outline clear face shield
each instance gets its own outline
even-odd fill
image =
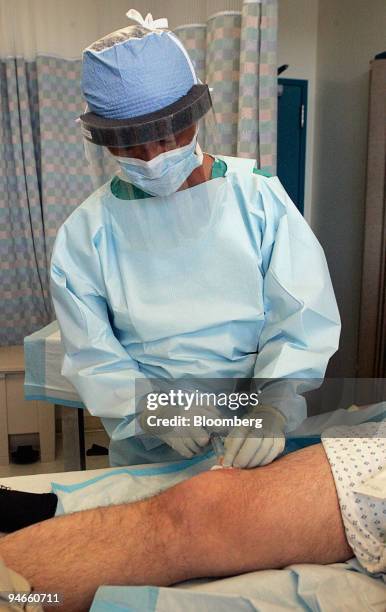
[[[211,150],[216,151],[216,127],[208,86],[200,84],[193,86],[189,92],[175,103],[159,111],[127,120],[115,119],[106,119],[94,113],[87,112],[80,117],[81,126],[87,160],[90,165],[94,187],[98,187],[114,175],[152,196],[168,196],[182,188],[201,183],[210,178],[210,161],[203,153],[209,146]]]

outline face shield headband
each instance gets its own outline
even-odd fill
[[[172,104],[158,111],[130,119],[107,119],[91,112],[87,112],[80,116],[82,131],[84,138],[93,144],[110,147],[126,147],[149,143],[170,138],[197,122],[210,110],[212,103],[208,86],[203,84],[197,84],[192,87],[187,94]]]

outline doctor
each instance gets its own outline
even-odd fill
[[[127,14],[136,23],[98,40],[84,51],[82,87],[89,109],[80,119],[89,154],[105,152],[118,171],[71,214],[58,232],[52,258],[51,289],[65,350],[62,373],[74,386],[91,413],[100,416],[111,438],[110,462],[116,465],[175,460],[201,453],[210,438],[204,428],[191,428],[170,437],[161,429],[149,432],[142,414],[137,412],[151,380],[193,382],[198,379],[269,379],[323,378],[329,359],[339,346],[340,320],[323,249],[277,179],[266,177],[257,172],[254,160],[203,154],[197,142],[197,130],[208,130],[211,102],[208,86],[199,83],[190,60],[180,41],[168,30],[166,20],[143,19],[135,10]],[[276,399],[269,386],[263,402],[247,410],[251,419],[263,419],[263,435],[251,437],[248,426],[230,432],[225,441],[225,464],[249,468],[272,462],[284,449],[285,434],[303,419],[302,408]]]

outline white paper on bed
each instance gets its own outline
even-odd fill
[[[211,453],[189,460],[156,466],[140,467],[118,468],[100,476],[72,485],[64,485],[57,483],[51,483],[52,490],[58,497],[58,503],[56,515],[64,514],[96,507],[112,505],[137,501],[154,495],[201,472],[209,470],[216,462],[215,454]]]

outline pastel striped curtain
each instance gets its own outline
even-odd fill
[[[277,105],[277,63],[276,59],[277,39],[277,0],[248,0],[243,3],[242,11],[225,11],[212,16],[205,24],[195,24],[178,27],[174,30],[187,49],[200,79],[211,87],[219,140],[215,147],[207,138],[203,144],[207,151],[216,150],[225,155],[234,155],[256,159],[257,167],[272,174],[276,172]]]
[[[0,60],[0,345],[22,344],[24,337],[47,324],[55,317],[49,294],[49,281],[48,274],[50,257],[57,230],[67,217],[93,191],[78,126],[75,121],[84,108],[80,90],[81,60],[70,61],[59,58],[39,57],[31,62],[16,57]]]
[[[45,324],[50,318],[50,305],[48,295],[47,261],[41,191],[41,152],[38,85],[36,64],[22,59],[8,58],[0,62],[0,345],[19,344],[25,335]]]

